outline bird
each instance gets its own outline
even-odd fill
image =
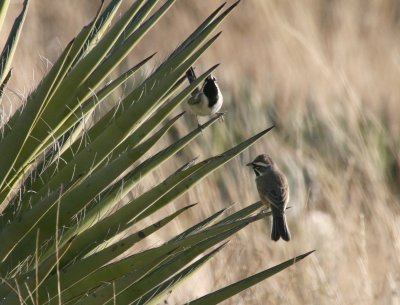
[[[187,102],[189,106],[192,113],[197,116],[210,116],[216,114],[221,109],[223,102],[223,97],[215,76],[209,75],[204,81],[201,88],[195,88]],[[193,67],[190,67],[186,74],[187,78],[190,84],[197,79],[196,75]]]
[[[278,168],[269,155],[264,154],[260,154],[251,162],[245,165],[252,167],[256,176],[255,180],[258,192],[262,203],[268,207],[270,207],[272,211],[272,226],[271,239],[277,241],[281,238],[286,241],[288,241],[292,238],[287,224],[285,212],[286,207],[289,200],[289,188],[287,178]]]

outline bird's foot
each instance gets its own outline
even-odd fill
[[[201,134],[203,134],[203,129],[204,129],[203,125],[200,124],[197,116],[196,115],[197,124],[197,128],[200,129]]]
[[[225,119],[224,116],[227,112],[217,112],[216,115],[221,122],[224,122]]]
[[[266,209],[262,209],[261,212],[261,213],[266,214],[267,214],[271,213],[271,209],[269,208],[264,208]]]

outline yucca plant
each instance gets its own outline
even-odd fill
[[[92,121],[94,110],[151,59],[151,55],[106,85],[105,80],[176,1],[167,0],[153,12],[158,0],[136,0],[111,28],[110,24],[123,0],[113,0],[105,7],[101,7],[95,18],[69,43],[47,74],[19,109],[3,123],[0,147],[0,200],[1,206],[0,241],[0,304],[152,304],[200,267],[224,247],[228,238],[251,223],[268,216],[267,212],[255,213],[262,205],[258,202],[222,219],[223,211],[218,212],[162,245],[140,252],[130,252],[124,259],[116,259],[137,243],[158,230],[194,205],[187,206],[147,227],[137,230],[135,224],[167,205],[205,177],[226,163],[266,134],[272,127],[260,132],[219,155],[197,163],[191,162],[185,164],[163,181],[119,208],[121,200],[148,174],[185,147],[220,117],[215,117],[164,148],[158,148],[158,142],[183,114],[167,118],[217,66],[213,66],[186,88],[183,84],[185,71],[212,45],[219,35],[212,34],[223,20],[236,6],[238,2],[224,10],[224,4],[218,8],[159,66],[108,112]],[[215,304],[286,268],[309,254],[307,253],[194,301],[189,304]],[[17,18],[1,55],[0,78],[2,95],[11,75],[11,63],[28,7],[28,0],[25,0],[21,14]],[[3,22],[10,0],[1,0],[0,5],[0,27]],[[156,148],[159,152],[144,160],[145,152]],[[209,253],[196,260],[198,256],[210,249]]]

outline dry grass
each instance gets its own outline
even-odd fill
[[[224,124],[218,124],[171,164],[153,175],[149,181],[153,183],[168,175],[180,163],[198,154],[203,158],[218,153],[241,139],[272,124],[277,124],[277,128],[255,147],[200,184],[175,203],[177,207],[187,203],[200,202],[199,206],[171,226],[171,234],[221,208],[233,205],[232,210],[258,200],[253,174],[242,165],[260,152],[268,152],[288,176],[291,188],[291,210],[287,213],[294,240],[289,243],[269,241],[270,225],[261,223],[247,228],[232,241],[231,245],[197,275],[190,284],[181,288],[168,299],[169,304],[180,303],[316,247],[317,252],[313,257],[236,297],[229,304],[400,304],[400,197],[399,193],[400,141],[400,6],[397,0],[316,1],[247,0],[243,2],[223,27],[223,36],[198,64],[200,70],[218,62],[223,63],[217,74],[225,94],[226,101],[224,109],[229,111]],[[33,88],[46,69],[39,56],[44,56],[52,61],[83,24],[89,21],[99,1],[68,1],[66,8],[64,1],[41,0],[32,2],[23,36],[23,42],[16,58],[11,88],[16,91],[26,87],[25,93]],[[129,65],[158,49],[158,62],[222,1],[179,1],[176,6],[129,59]],[[153,240],[157,244],[168,237],[157,235]],[[18,100],[12,93],[8,92],[9,100]],[[182,125],[175,133],[183,133],[186,127]],[[19,10],[18,1],[13,1],[12,7]]]

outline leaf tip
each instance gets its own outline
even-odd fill
[[[177,115],[176,118],[179,118],[183,116],[186,112],[187,111],[183,111]]]
[[[209,69],[210,73],[220,66],[220,63],[216,64]]]
[[[198,205],[197,201],[196,203],[191,204],[185,207],[185,210],[189,209],[197,205]]]
[[[153,53],[147,57],[143,60],[142,59],[141,63],[145,63],[154,57],[158,52],[155,52]]]
[[[228,14],[239,4],[241,0],[238,0],[228,8],[226,10],[223,14],[226,16]]]
[[[212,251],[213,255],[214,254],[217,252],[218,252],[223,249],[226,245],[230,243],[230,240],[228,240],[224,242],[219,246]]]
[[[267,133],[272,130],[275,126],[276,125],[273,125],[269,127],[262,131],[257,135],[255,136],[261,136]]]
[[[312,250],[296,257],[294,260],[294,261],[298,261],[303,259],[305,258],[316,251],[316,249]]]

